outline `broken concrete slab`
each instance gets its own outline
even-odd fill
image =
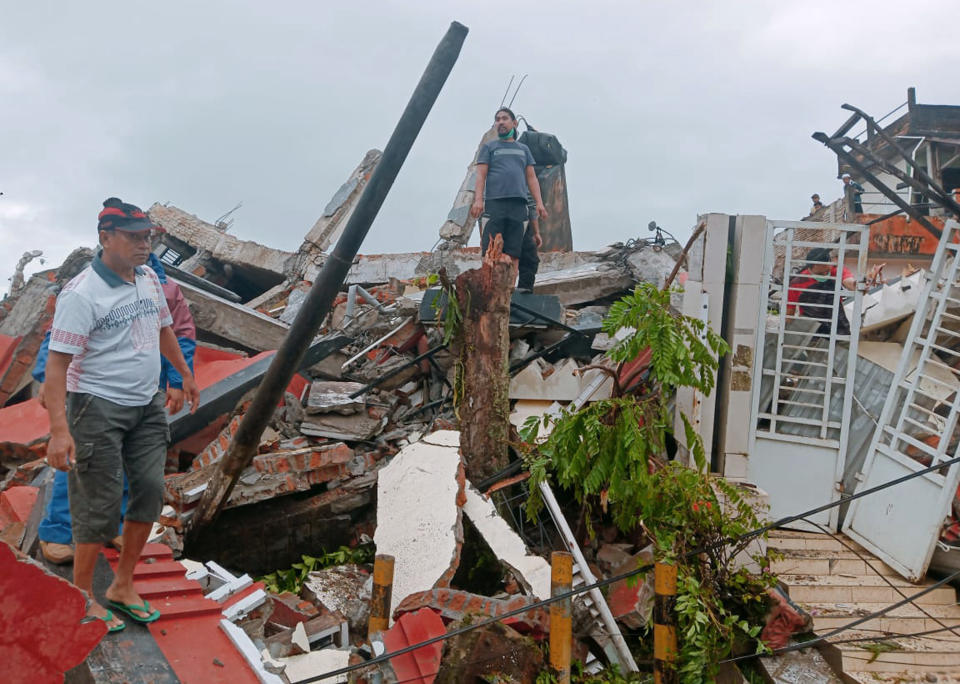
[[[349,621],[350,630],[356,634],[365,634],[370,611],[369,602],[372,591],[372,577],[369,572],[357,565],[344,565],[310,572],[303,584],[301,595],[316,604],[321,604],[329,610],[342,614]]]
[[[271,274],[274,280],[288,273],[296,260],[296,254],[272,248],[252,241],[242,240],[209,223],[174,206],[155,203],[148,211],[151,220],[162,227],[168,235],[184,243],[198,252],[206,252],[216,260],[242,268],[251,273]],[[277,283],[274,282],[262,289],[267,289]],[[184,270],[192,270],[188,267]]]
[[[549,400],[519,400],[515,402],[512,412],[510,415],[510,421],[516,428],[520,429],[528,419],[535,416],[539,418],[548,413],[556,413],[562,410],[562,406],[557,402]],[[548,436],[551,429],[545,429],[541,426],[541,438]]]
[[[676,263],[676,259],[663,249],[658,250],[651,247],[645,247],[629,253],[626,257],[626,263],[635,280],[639,282],[646,282],[655,285],[658,289],[663,287],[667,278],[672,271]]]
[[[925,271],[920,270],[910,276],[899,278],[894,282],[883,285],[863,295],[861,304],[862,318],[860,329],[861,334],[868,333],[895,323],[911,316],[916,310],[926,282],[927,275]],[[852,301],[844,306],[848,319],[854,315],[854,304]]]
[[[33,275],[15,296],[5,298],[0,306],[0,334],[7,337],[4,359],[0,360],[0,407],[32,381],[30,373],[34,365],[37,353],[52,320],[57,296],[62,286],[83,270],[94,255],[90,249],[82,248],[73,251],[58,269],[44,271]]]
[[[207,333],[246,349],[261,351],[278,349],[289,329],[287,324],[248,307],[234,303],[182,281],[174,281],[179,285],[188,304],[199,334]]]
[[[349,663],[351,653],[350,649],[335,649],[327,648],[285,658],[277,658],[274,662],[282,666],[288,682],[296,682],[308,679],[312,677],[346,667]],[[326,683],[348,682],[347,674],[321,680]]]
[[[355,414],[364,407],[364,394],[352,399],[350,395],[362,389],[364,385],[354,382],[314,381],[311,386],[305,409],[308,414],[333,413],[344,415]]]
[[[601,376],[602,372],[593,368],[581,374],[579,365],[573,358],[566,358],[553,365],[541,359],[537,359],[525,367],[511,379],[509,397],[515,399],[568,402],[577,399],[594,380]],[[593,401],[610,398],[613,386],[612,378],[600,386],[590,397]]]
[[[337,191],[324,209],[323,213],[305,237],[299,252],[306,258],[298,269],[307,280],[314,281],[325,259],[321,254],[340,237],[365,187],[382,156],[381,150],[370,149],[347,180]]]
[[[447,430],[432,433],[416,443],[404,448],[380,471],[377,489],[377,527],[374,539],[378,554],[392,555],[396,561],[390,613],[410,594],[448,585],[458,565],[463,538],[461,506],[464,500],[465,475],[459,452],[459,432]]]
[[[343,415],[332,413],[308,415],[300,426],[300,430],[303,434],[331,439],[350,441],[366,441],[371,439],[381,432],[387,422],[387,417],[370,409],[351,415]]]
[[[556,296],[564,306],[571,306],[601,299],[632,289],[635,284],[634,277],[627,271],[612,264],[601,262],[590,262],[564,269],[550,272],[539,272],[534,289],[536,294]]]
[[[499,514],[491,499],[484,497],[472,484],[466,487],[466,499],[463,510],[479,532],[495,555],[517,580],[527,594],[543,599],[549,598],[551,570],[549,563],[540,557],[530,553],[522,539]]]

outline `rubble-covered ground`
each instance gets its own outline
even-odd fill
[[[258,455],[240,477],[217,520],[188,534],[196,505],[225,454],[272,355],[298,311],[324,256],[309,239],[300,252],[292,254],[241,240],[172,206],[154,205],[150,216],[167,231],[155,252],[188,300],[197,328],[196,376],[202,391],[198,413],[171,416],[172,443],[168,459],[165,508],[153,540],[169,546],[207,594],[224,601],[255,585],[265,589],[236,602],[235,622],[257,651],[263,671],[292,681],[345,665],[367,641],[373,548],[396,558],[390,620],[425,620],[423,610],[441,617],[440,627],[460,624],[472,614],[496,616],[550,595],[549,553],[564,546],[550,517],[533,524],[524,519],[525,484],[516,467],[480,490],[466,481],[458,450],[458,421],[454,404],[456,350],[445,348],[432,301],[438,292],[433,274],[442,268],[450,277],[481,263],[477,248],[455,248],[429,253],[359,255],[309,355],[309,362],[290,384],[261,439]],[[514,424],[577,399],[609,397],[610,387],[598,371],[580,369],[599,360],[609,341],[598,329],[609,304],[643,280],[662,286],[679,250],[642,240],[596,252],[545,252],[534,294],[515,294],[510,333],[510,395]],[[92,258],[91,250],[77,249],[62,265],[19,282],[0,307],[0,488],[40,487],[51,477],[43,460],[47,423],[29,372],[51,319],[57,291]],[[621,571],[643,550],[628,542],[600,537],[583,549],[598,577]],[[550,627],[546,609],[534,609],[482,637],[494,641],[545,638]],[[581,660],[599,663],[588,651],[615,653],[593,614],[580,606],[576,626]],[[611,607],[628,630],[644,625],[649,615],[649,586],[639,585]],[[28,523],[4,527],[3,538],[29,554],[37,552],[36,527],[43,496]],[[450,642],[443,654],[491,647],[469,642]],[[525,681],[541,667],[525,657],[516,676]],[[464,681],[459,670],[442,681]]]

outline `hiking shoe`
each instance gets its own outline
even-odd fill
[[[49,562],[58,565],[63,565],[72,563],[74,559],[74,549],[71,545],[40,541],[40,547],[43,557]]]

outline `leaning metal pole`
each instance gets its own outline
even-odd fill
[[[190,522],[190,528],[195,529],[213,520],[228,498],[241,472],[249,465],[256,454],[260,438],[284,391],[299,366],[306,349],[317,333],[331,306],[365,237],[457,59],[468,31],[467,27],[454,21],[436,49],[385,148],[380,162],[370,179],[336,246],[324,264],[280,348],[277,352],[219,467],[214,473]]]

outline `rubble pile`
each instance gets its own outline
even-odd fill
[[[217,520],[192,532],[192,517],[213,473],[220,468],[259,382],[305,298],[332,235],[358,193],[341,191],[314,230],[328,236],[319,242],[308,236],[299,252],[289,253],[239,239],[172,206],[154,205],[150,217],[167,231],[155,253],[188,302],[197,328],[196,378],[201,389],[200,407],[193,416],[185,410],[170,417],[172,438],[164,510],[152,540],[170,547],[208,597],[230,606],[233,627],[223,626],[234,645],[265,672],[291,681],[344,665],[367,639],[371,567],[346,564],[308,573],[295,594],[273,593],[251,578],[299,563],[302,556],[342,547],[370,545],[397,558],[391,605],[392,619],[421,621],[439,615],[442,630],[476,615],[496,616],[550,596],[550,566],[542,555],[562,546],[555,529],[534,549],[502,515],[493,498],[465,480],[457,429],[457,353],[444,344],[434,269],[443,268],[448,278],[481,264],[477,248],[447,248],[436,253],[359,256],[303,366],[273,414],[251,465],[241,474]],[[676,261],[662,246],[633,241],[598,252],[544,252],[534,294],[515,294],[510,324],[511,421],[518,426],[525,418],[569,403],[609,397],[611,382],[599,370],[581,370],[599,359],[608,341],[598,330],[608,306],[642,279],[661,285]],[[36,532],[51,471],[43,460],[48,424],[29,375],[60,287],[92,257],[91,250],[78,250],[60,267],[33,275],[0,305],[0,367],[4,407],[0,409],[0,482],[5,489],[34,491],[24,523],[0,532],[26,553],[36,553]],[[446,682],[462,676],[451,653],[470,653],[492,639],[506,648],[522,636],[544,639],[550,628],[546,610],[533,609],[494,631],[443,647]],[[460,562],[464,543],[480,545],[470,553],[492,556],[494,595],[475,594]],[[513,471],[493,485],[501,494],[523,492],[522,479]],[[579,635],[601,630],[586,606],[578,607]],[[523,681],[541,668],[522,660]],[[240,593],[259,587],[258,592],[237,600]]]

